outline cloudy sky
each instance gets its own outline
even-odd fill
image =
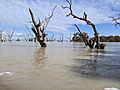
[[[61,7],[61,5],[65,5],[64,6],[68,5],[65,0],[0,0],[0,28],[5,28],[5,30],[12,31],[14,27],[15,29],[15,34],[16,36],[20,36],[25,35],[26,30],[28,32],[25,25],[26,25],[30,28],[31,27],[30,23],[31,19],[28,10],[28,8],[31,8],[34,13],[34,14],[36,17],[37,20],[38,16],[41,20],[48,16],[51,12],[53,8],[53,7],[57,5],[57,7],[54,13],[54,15],[49,24],[46,30],[46,34],[47,32],[50,36],[53,33],[58,36],[61,34],[59,33],[63,33],[69,36],[71,34],[77,31],[74,26],[73,24],[79,24],[81,31],[87,32],[91,37],[93,34],[92,29],[88,26],[82,22],[71,17],[66,17],[66,14],[68,14],[68,10],[63,10]],[[83,16],[83,12],[86,12],[88,15],[89,20],[96,24],[98,31],[100,34],[101,35],[120,35],[120,28],[115,28],[109,17],[112,16],[118,16],[116,15],[120,14],[120,0],[73,0],[73,10],[75,14],[81,17]]]

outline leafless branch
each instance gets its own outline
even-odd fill
[[[113,21],[115,22],[115,26],[117,29],[117,26],[120,26],[120,20],[119,22],[120,18],[120,17],[115,17],[117,18],[113,17],[110,17],[112,20]]]
[[[85,44],[86,42],[88,46],[89,44],[89,43],[85,36],[83,34],[80,30],[78,26],[75,24],[74,24],[77,29],[82,37],[83,37]]]
[[[87,25],[90,25],[93,28],[93,31],[94,31],[94,35],[96,39],[95,40],[96,40],[96,46],[97,46],[97,48],[99,49],[99,37],[98,36],[99,33],[98,34],[96,28],[95,24],[92,23],[90,20],[88,20],[87,14],[84,12],[84,14],[83,17],[80,17],[76,15],[73,13],[73,10],[72,10],[72,0],[66,0],[67,3],[68,3],[68,6],[62,6],[63,9],[69,9],[69,13],[66,16],[68,17],[68,16],[72,16],[74,18],[78,19],[78,20],[84,21]],[[75,26],[77,26],[75,25]],[[78,27],[77,27],[78,28]],[[79,29],[78,30],[79,30]]]
[[[30,35],[34,38],[33,34],[30,32],[30,30],[26,24],[25,25]]]
[[[51,15],[50,16],[45,18],[43,21],[39,21],[41,20],[38,18],[39,22],[37,23],[31,9],[29,9],[30,14],[32,19],[32,24],[33,22],[32,28],[31,28],[35,35],[38,42],[40,43],[41,47],[46,47],[46,44],[44,43],[46,35],[44,31],[48,25],[48,24],[54,13],[56,6],[55,6],[52,11]]]
[[[51,15],[49,17],[45,18],[45,19],[42,23],[42,27],[43,25],[42,30],[45,30],[48,25],[48,24],[50,20],[53,16],[55,10],[57,6],[55,6],[52,11]]]
[[[69,6],[64,6],[66,7],[62,6],[63,9],[67,9],[65,8],[69,9],[69,14],[66,15],[67,17],[71,15],[72,17],[83,21],[87,23],[85,24],[92,26],[93,29],[95,33],[97,33],[95,29],[95,25],[90,21],[88,20],[87,15],[84,11],[84,13],[83,17],[80,17],[74,14],[72,8],[72,0],[68,1],[70,0],[65,0],[67,1]]]

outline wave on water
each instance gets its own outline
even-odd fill
[[[120,90],[120,89],[118,89],[113,87],[111,88],[104,88],[104,90]]]
[[[2,72],[1,71],[0,76],[9,75],[7,76],[14,74],[11,72]]]

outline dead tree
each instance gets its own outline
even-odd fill
[[[0,34],[0,41],[2,42],[6,41],[4,37],[3,32],[5,31],[6,27],[2,28],[1,27]]]
[[[41,22],[39,18],[38,17],[39,21],[37,24],[37,21],[36,21],[31,9],[29,9],[29,12],[31,16],[32,22],[32,28],[31,28],[34,33],[36,37],[38,42],[40,43],[41,47],[47,47],[46,43],[45,42],[45,36],[46,38],[45,30],[48,25],[48,24],[50,20],[53,16],[54,11],[56,7],[57,6],[55,6],[52,11],[51,15],[48,17],[47,17],[42,21]]]
[[[72,17],[85,22],[87,25],[91,26],[94,32],[95,39],[96,45],[95,47],[98,49],[100,48],[99,39],[99,33],[97,32],[95,24],[94,24],[89,20],[88,19],[87,15],[84,11],[84,13],[83,17],[80,17],[74,14],[72,8],[72,0],[66,0],[66,1],[68,4],[68,6],[64,6],[66,7],[62,6],[63,9],[69,9],[70,12],[68,12],[70,13],[65,16],[69,17],[67,16],[72,16]],[[78,28],[77,27],[77,29],[78,29]],[[88,44],[88,46],[89,46],[89,45]]]
[[[14,33],[15,28],[14,27],[12,32],[8,31],[7,32],[8,37],[8,41],[12,41],[12,40]]]
[[[46,37],[46,41],[50,41],[51,42],[56,40],[55,35],[53,33],[52,37],[48,37],[50,38]]]
[[[59,38],[58,42],[63,42],[64,40],[64,34],[60,33],[61,34]]]

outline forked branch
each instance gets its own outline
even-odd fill
[[[44,31],[48,25],[48,24],[50,20],[53,16],[56,6],[55,6],[52,11],[52,12],[49,17],[46,17],[42,22],[39,17],[38,19],[38,21],[37,23],[31,9],[29,9],[30,14],[32,21],[33,25],[32,23],[32,28],[31,28],[34,33],[36,37],[38,42],[40,43],[41,47],[46,47],[46,44],[44,43],[46,35]]]
[[[120,17],[115,17],[117,18],[113,17],[109,17],[113,19],[111,20],[115,22],[115,27],[120,26]]]
[[[68,6],[62,6],[63,9],[69,9],[69,13],[65,16],[69,17],[67,16],[72,16],[72,17],[85,22],[86,24],[91,26],[93,28],[95,39],[96,37],[95,41],[96,39],[96,46],[99,50],[99,38],[98,40],[99,37],[98,36],[99,32],[98,34],[96,28],[95,24],[94,24],[89,20],[88,19],[87,15],[84,11],[84,13],[83,17],[80,17],[74,14],[72,8],[72,0],[66,0],[66,1],[68,4]],[[76,26],[76,25],[75,24],[75,26]]]

